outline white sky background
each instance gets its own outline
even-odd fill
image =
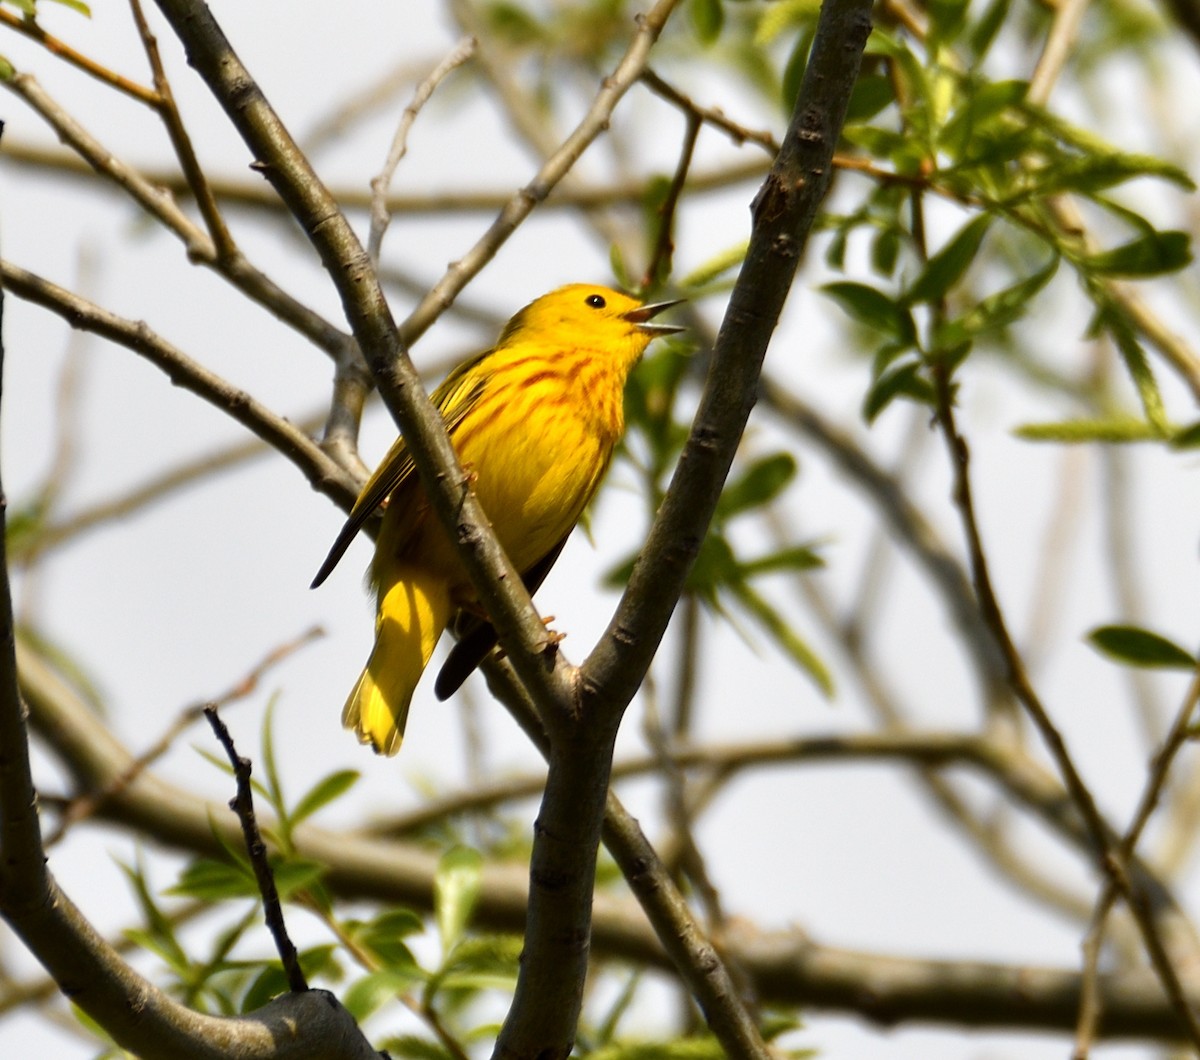
[[[276,690],[276,746],[293,797],[335,769],[359,769],[363,780],[321,823],[344,826],[420,803],[424,789],[451,790],[465,782],[460,710],[434,701],[429,680],[419,688],[400,758],[376,759],[340,729],[340,706],[371,645],[371,609],[359,580],[370,546],[360,541],[319,593],[306,588],[343,516],[282,459],[267,458],[84,538],[51,559],[39,584],[17,583],[18,602],[34,591],[38,621],[100,681],[117,735],[136,751],[151,742],[186,704],[220,694],[276,645],[319,623],[329,635],[272,670],[255,696],[223,711],[243,754],[256,756],[263,708]],[[774,929],[797,924],[822,943],[902,955],[1078,965],[1080,931],[1021,900],[936,816],[899,767],[838,765],[746,773],[704,818],[698,835],[728,911]],[[282,413],[295,417],[325,405],[332,368],[326,356],[185,260],[180,246],[107,191],[5,167],[0,153],[3,257],[70,288],[79,288],[80,259],[91,260],[82,293],[115,312],[145,320],[167,339]],[[225,30],[289,128],[300,137],[337,102],[407,59],[427,70],[457,39],[437,4],[266,2],[213,5]],[[1081,643],[1091,625],[1118,619],[1102,568],[1095,454],[1071,453],[1087,506],[1062,584],[1062,610],[1035,681],[1107,814],[1123,825],[1144,781],[1144,759],[1121,672]],[[78,466],[64,505],[71,512],[141,482],[180,461],[243,437],[240,428],[127,351],[85,338]],[[1062,470],[1061,454],[1012,439],[1015,424],[1062,415],[1060,406],[1036,407],[996,369],[980,364],[966,372],[960,425],[972,443],[979,508],[1003,603],[1020,635],[1042,572],[1036,561]],[[753,652],[726,627],[706,626],[699,732],[708,739],[863,730],[874,726],[844,671],[832,706],[771,646]],[[1196,640],[1198,482],[1194,456],[1138,451],[1139,559],[1150,625],[1188,645]],[[18,508],[44,476],[57,429],[54,397],[70,334],[58,319],[10,297],[6,301],[2,474],[11,505]],[[535,172],[484,99],[462,107],[463,82],[447,84],[417,121],[394,188],[516,189]],[[878,627],[889,676],[927,725],[968,727],[979,712],[973,684],[925,587],[903,563],[892,572],[900,585]],[[538,598],[578,662],[601,633],[617,597],[597,586],[598,575],[640,543],[646,520],[619,466],[593,517],[594,546],[577,534]],[[867,367],[840,347],[834,310],[812,290],[822,278],[816,253],[796,286],[767,363],[835,420],[854,428]],[[503,317],[560,282],[608,279],[607,255],[566,214],[548,212],[522,227],[466,294]],[[1064,1057],[1068,1039],[902,1028],[883,1034],[854,1019],[811,1015],[802,1042],[831,1057]],[[167,160],[166,138],[152,117],[5,32],[1,51],[38,79],[118,156],[147,166]],[[826,540],[827,582],[843,601],[852,593],[874,516],[814,452],[801,448],[802,473],[785,500],[800,537]],[[51,866],[67,892],[106,933],[134,922],[134,906],[117,862],[135,856],[127,835],[91,831],[54,850]],[[250,158],[153,9],[149,11],[200,158],[214,174],[243,174]],[[339,323],[336,297],[308,247],[233,211],[234,231],[253,263]],[[491,216],[393,221],[384,255],[431,283],[477,239]],[[693,202],[681,221],[677,270],[684,273],[747,235],[752,184]],[[125,6],[97,4],[91,23],[46,3],[43,24],[115,68],[149,81]],[[407,94],[315,162],[329,184],[365,186],[381,165]],[[192,749],[217,750],[206,727],[197,726],[156,769],[174,782],[223,803],[231,786]],[[0,1056],[86,1057],[93,1049],[22,1015],[0,1022]],[[490,771],[501,775],[538,762],[502,709],[488,703],[475,678]],[[639,142],[660,153],[638,163],[670,173],[683,130],[680,118],[636,86],[621,108],[662,133]],[[917,492],[946,539],[959,546],[940,444],[931,435]],[[418,363],[441,363],[494,337],[445,319],[413,351]],[[0,104],[7,142],[52,142],[40,121],[9,95]],[[909,429],[903,410],[891,409],[869,435],[871,451],[888,463]],[[734,86],[690,86],[754,126],[783,119],[756,113]],[[1057,334],[1030,338],[1077,364],[1079,317],[1062,313]],[[373,406],[363,434],[367,462],[380,456],[394,433],[385,412]],[[620,789],[654,835],[660,796],[647,784]],[[753,420],[747,446],[764,453],[780,439],[761,412]],[[734,150],[710,130],[701,135],[701,162],[729,158]],[[1194,416],[1181,389],[1161,371],[1169,406],[1182,421]],[[636,704],[621,736],[626,753],[644,747]],[[157,887],[171,884],[174,860],[146,851]],[[797,617],[791,585],[770,584],[771,599]],[[319,929],[294,912],[289,922],[303,943],[319,939]],[[1183,683],[1160,680],[1164,704],[1175,707]],[[632,1015],[625,1028],[654,1030],[654,1011]],[[1104,1060],[1144,1055],[1127,1047],[1097,1047]],[[59,791],[54,769],[39,757],[39,781]],[[1195,87],[1195,56],[1181,52],[1177,64]],[[371,1033],[406,1025],[391,1011]],[[672,640],[659,674],[670,687]],[[1070,284],[1059,282],[1049,296],[1070,299]],[[1030,828],[1030,843],[1059,852]],[[724,305],[701,306],[715,324]]]

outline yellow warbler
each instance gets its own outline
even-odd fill
[[[532,591],[540,584],[601,481],[624,427],[623,391],[628,375],[654,337],[682,329],[648,321],[675,301],[650,305],[606,287],[578,284],[561,287],[526,306],[505,326],[496,346],[457,367],[431,395],[498,539]],[[342,722],[378,753],[393,755],[399,749],[413,692],[441,634],[456,615],[461,638],[436,686],[440,699],[453,692],[496,641],[494,632],[481,618],[474,592],[452,544],[432,512],[403,439],[399,437],[366,485],[312,585],[324,581],[363,524],[382,504],[386,504],[369,577],[378,597],[374,649],[343,710]]]

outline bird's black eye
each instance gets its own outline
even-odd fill
[[[592,294],[585,299],[585,303],[590,307],[598,309],[604,308],[607,305],[605,299],[600,294]]]

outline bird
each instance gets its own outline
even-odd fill
[[[561,287],[524,306],[504,327],[495,345],[458,365],[431,395],[470,483],[498,539],[531,593],[540,585],[599,486],[624,430],[623,390],[629,375],[652,340],[684,329],[651,320],[679,300],[648,304],[610,287],[577,283]],[[316,588],[328,577],[360,529],[382,507],[384,512],[367,578],[376,595],[375,641],[368,662],[345,702],[341,721],[378,754],[393,756],[400,748],[413,694],[443,632],[451,625],[458,638],[434,687],[439,699],[450,696],[492,649],[497,640],[451,541],[433,512],[402,435],[364,486],[311,587]]]

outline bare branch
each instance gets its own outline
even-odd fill
[[[238,250],[220,212],[194,150],[177,105],[159,54],[157,42],[144,15],[140,0],[130,0],[132,14],[148,60],[159,99],[156,108],[165,125],[189,188],[205,221],[218,260],[230,260],[238,257]]]
[[[512,200],[511,192],[498,190],[389,194],[384,202],[389,213],[421,216],[472,213],[497,213]],[[543,211],[586,210],[609,206],[635,206],[643,202],[651,189],[650,178],[636,177],[601,186],[573,182],[571,186],[556,185],[538,209]],[[96,171],[73,155],[58,149],[11,142],[6,144],[5,159],[9,164],[95,182]],[[233,177],[219,177],[208,180],[218,202],[271,213],[286,211],[286,205],[271,187]],[[755,160],[691,173],[684,187],[688,197],[722,191],[752,181],[760,181],[768,169],[767,161]],[[370,211],[372,193],[353,187],[331,187],[330,194],[343,210]],[[180,197],[190,195],[186,181],[177,173],[159,170],[144,170],[143,175],[151,184],[165,188]],[[913,179],[881,171],[877,173],[867,160],[841,159],[842,166],[900,183],[914,183]],[[914,181],[924,187],[927,180]]]
[[[391,219],[387,206],[387,193],[395,171],[406,152],[408,133],[420,111],[436,90],[439,84],[456,69],[470,59],[476,48],[476,38],[466,37],[451,51],[417,87],[409,104],[405,107],[382,170],[371,182],[372,191],[370,212],[371,222],[367,251],[372,262],[378,267],[383,237]]]

